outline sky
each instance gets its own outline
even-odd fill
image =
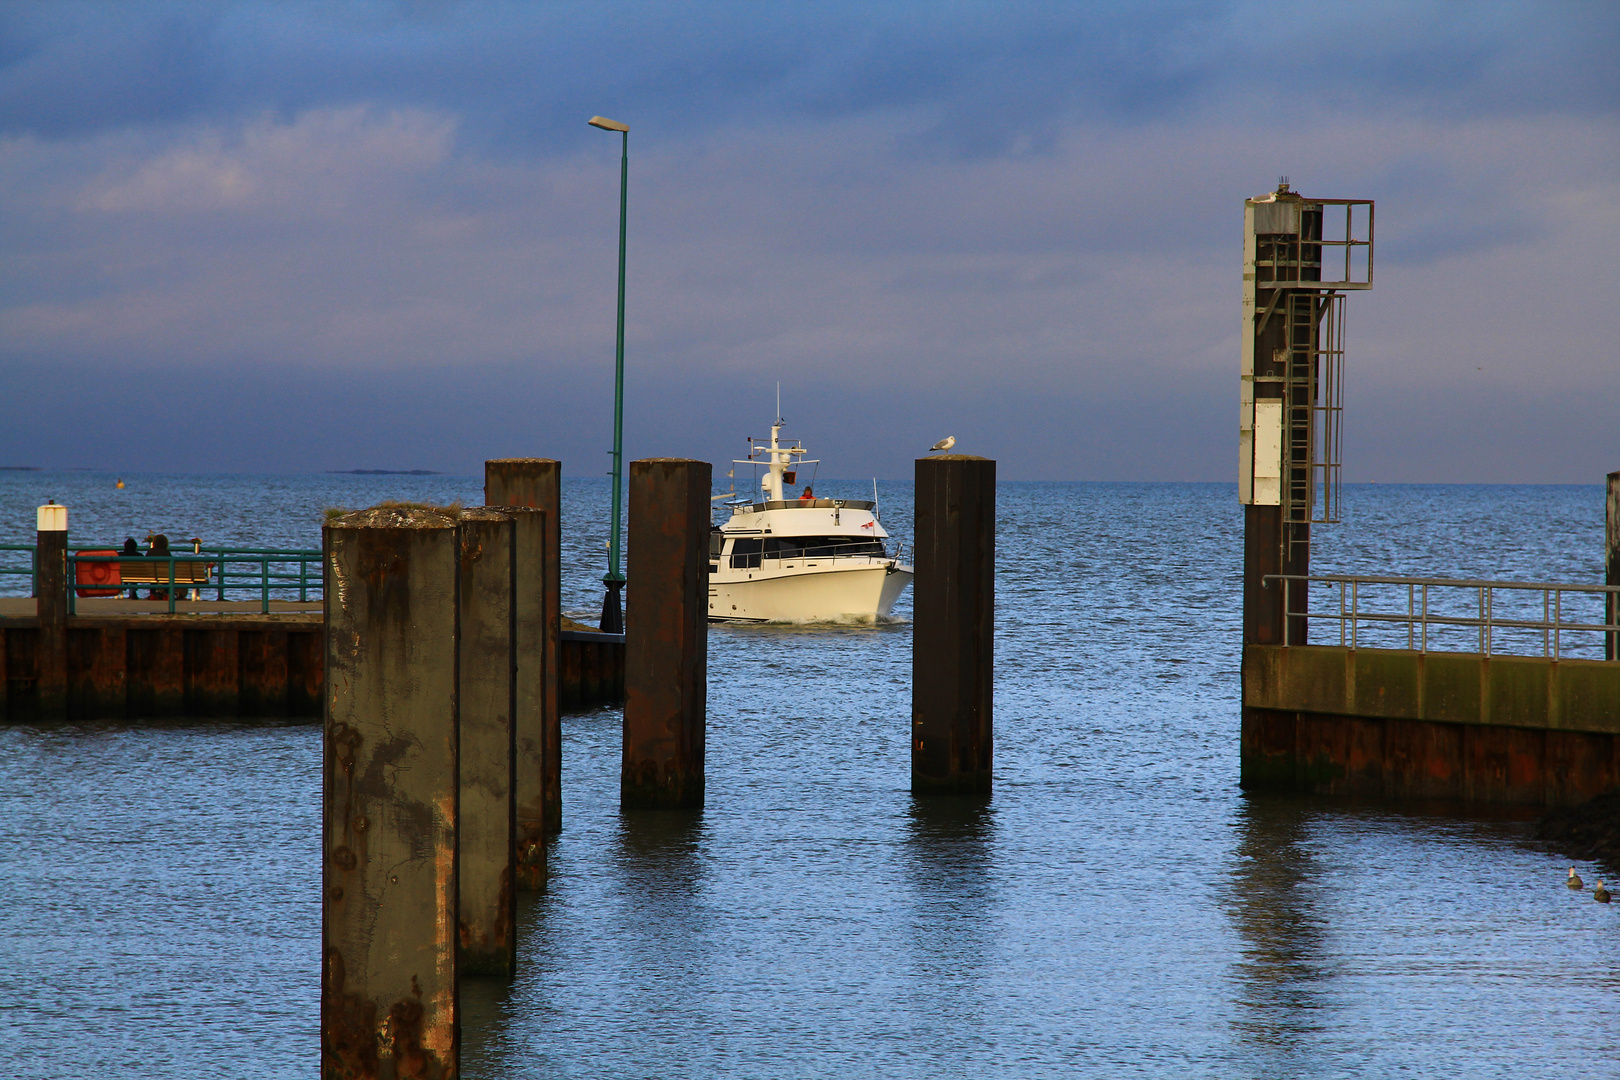
[[[1352,482],[1595,483],[1620,466],[1616,293],[1620,219],[1620,6],[1612,3],[551,3],[54,3],[0,5],[0,464],[202,472],[290,472],[381,467],[475,473],[487,457],[557,456],[569,475],[602,475],[611,441],[620,138],[586,124],[597,113],[629,124],[626,457],[689,456],[724,464],[768,431],[780,382],[786,435],[804,440],[828,476],[905,478],[926,446],[949,433],[1011,480],[1236,480],[1242,203],[1286,178],[1308,197],[1376,199],[1375,287],[1348,299],[1344,478]]]

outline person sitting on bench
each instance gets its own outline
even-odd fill
[[[146,554],[151,557],[167,557],[171,555],[168,537],[163,534],[157,534],[149,537],[149,546]],[[151,566],[156,576],[167,578],[169,569],[168,564],[146,564]],[[158,599],[167,600],[169,596],[169,590],[151,589],[148,594],[148,599]]]
[[[137,543],[133,537],[127,537],[120,554],[126,556],[140,556],[141,552]],[[132,587],[129,591],[129,599],[139,599],[139,589]]]

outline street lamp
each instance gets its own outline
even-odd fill
[[[620,592],[626,580],[620,569],[620,530],[621,524],[625,298],[628,148],[628,125],[594,115],[587,123],[602,130],[620,132],[622,137],[616,353],[614,432],[611,474],[612,478],[611,523],[607,572],[603,579],[606,590],[599,625],[601,631],[607,633],[624,633]]]

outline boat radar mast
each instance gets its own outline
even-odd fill
[[[809,452],[796,442],[791,446],[781,446],[780,432],[786,422],[778,415],[776,422],[772,425],[769,446],[756,445],[751,448],[749,459],[734,459],[733,464],[755,464],[766,463],[767,467],[761,479],[761,487],[766,502],[786,502],[784,485],[796,483],[796,466],[803,464],[818,464],[820,459],[807,459],[803,456]]]

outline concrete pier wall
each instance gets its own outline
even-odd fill
[[[324,686],[321,629],[319,618],[298,621],[169,619],[69,619],[66,630],[66,710],[41,700],[38,690],[39,628],[35,625],[0,625],[0,716],[21,720],[37,717],[110,718],[153,716],[319,716]]]
[[[1444,799],[1548,806],[1575,804],[1620,785],[1620,663],[1534,657],[1248,644],[1243,655],[1242,782],[1245,788]]]
[[[319,717],[324,691],[321,616],[286,616],[258,619],[149,615],[126,618],[69,618],[66,629],[67,685],[65,711],[42,708],[38,693],[38,624],[33,618],[0,619],[0,718],[19,721],[52,716],[110,719],[164,716]],[[563,711],[577,711],[624,701],[624,646],[622,636],[564,630],[559,643],[560,694]]]

